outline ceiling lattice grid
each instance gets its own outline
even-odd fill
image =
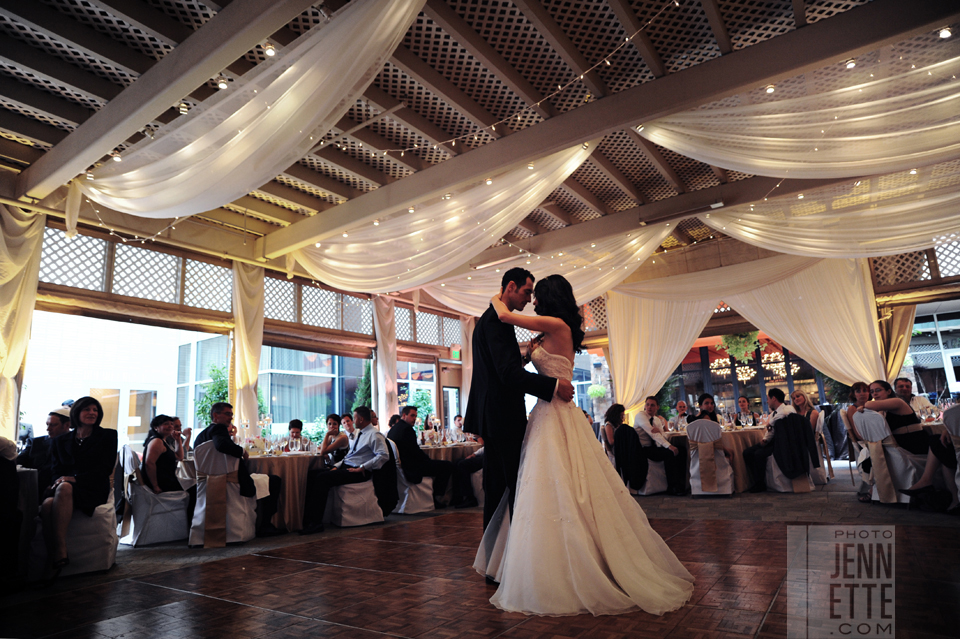
[[[662,7],[662,3],[653,3],[641,0],[633,0],[629,3],[643,24],[653,20],[646,29],[669,74],[720,56],[720,51],[706,17],[699,2],[684,2],[678,7],[669,7],[655,19],[653,18]]]
[[[618,131],[609,135],[600,143],[599,150],[607,156],[621,171],[649,200],[654,201],[675,195],[676,191],[661,175],[646,157],[636,142],[635,143],[625,131]]]
[[[84,0],[40,0],[45,4],[70,17],[79,23],[95,30],[155,60],[161,59],[174,48],[158,40],[150,34],[144,32],[135,26]]]

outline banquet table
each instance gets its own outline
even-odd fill
[[[474,442],[465,442],[443,446],[430,446],[424,445],[420,448],[433,460],[441,460],[455,462],[472,454],[481,448],[481,444]]]
[[[739,430],[722,432],[721,441],[723,447],[731,451],[732,455],[731,465],[733,471],[735,492],[745,492],[749,487],[750,481],[743,455],[743,451],[750,446],[761,442],[766,428],[746,428]],[[687,437],[685,432],[671,432],[666,434],[667,440],[681,439],[686,443]]]

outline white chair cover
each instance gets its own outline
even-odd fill
[[[380,508],[372,480],[359,483],[336,486],[330,490],[323,519],[324,523],[332,523],[339,527],[351,527],[383,522],[384,518]]]
[[[124,445],[121,452],[121,457],[124,474],[124,494],[127,502],[122,523],[117,526],[120,543],[133,546],[153,544],[186,539],[190,533],[186,519],[189,494],[185,491],[156,493],[143,485],[139,459],[129,445]]]
[[[714,450],[713,454],[716,466],[717,486],[717,492],[707,492],[702,489],[700,466],[700,454],[698,446],[691,443],[688,445],[690,458],[690,479],[692,495],[725,495],[734,493],[733,470],[722,450]],[[701,419],[690,423],[687,427],[688,441],[706,443],[720,440],[722,436],[721,426],[711,420]]]
[[[414,514],[436,510],[433,499],[433,477],[424,477],[420,484],[412,484],[407,481],[402,470],[402,464],[395,443],[388,439],[388,441],[393,448],[395,454],[397,466],[397,477],[399,497],[399,504],[395,512],[402,514]]]
[[[485,501],[485,494],[483,488],[483,470],[481,469],[471,474],[470,479],[474,494],[479,506],[483,508]]]
[[[854,474],[859,477],[861,484],[869,483],[870,479],[863,474],[860,470],[859,458],[864,448],[859,442],[855,441],[853,429],[845,410],[840,409],[840,413],[841,421],[845,431],[849,447],[848,456],[848,463],[851,468],[851,482],[856,485]],[[856,469],[856,474],[853,469],[854,465]]]
[[[953,440],[954,450],[958,460],[960,462],[960,406],[954,406],[943,413],[943,421]],[[958,464],[957,471],[955,476],[955,480],[959,490],[960,488],[960,463]]]
[[[211,476],[226,475],[236,471],[239,465],[239,459],[216,451],[212,441],[208,441],[195,448],[195,462],[198,475],[197,498],[189,539],[190,546],[203,545],[206,520],[208,495],[207,491],[208,481],[203,480],[201,473]],[[256,525],[256,500],[252,497],[241,497],[239,483],[226,482],[226,543],[244,542],[254,538]]]
[[[911,498],[898,490],[912,486],[923,472],[927,456],[914,455],[894,444],[884,443],[882,447],[885,454],[886,466],[896,492],[896,500],[900,503],[909,503]],[[865,410],[854,414],[854,422],[857,430],[866,442],[875,442],[894,441],[888,425],[883,416],[876,412],[869,410]],[[873,501],[880,501],[880,496],[878,488],[877,460],[873,458],[873,467],[871,473],[874,478],[872,496]]]
[[[776,462],[772,454],[767,458],[766,473],[766,477],[767,489],[775,492],[788,493],[795,492],[793,481],[786,477],[782,472]],[[812,461],[808,466],[809,469],[806,478],[811,492],[814,487],[814,482],[811,476],[812,466]],[[797,479],[802,481],[802,477]]]
[[[662,493],[666,491],[668,486],[664,463],[650,460],[648,460],[648,469],[647,478],[645,483],[643,489],[636,491],[636,494],[647,496]]]
[[[815,438],[818,451],[820,455],[820,466],[816,468],[811,468],[810,476],[815,485],[826,485],[828,482],[826,461],[828,456],[825,453],[825,449],[822,445],[823,440],[824,416],[824,411],[819,411],[819,416],[815,426]]]
[[[91,517],[75,511],[67,531],[67,550],[71,563],[62,570],[61,575],[66,576],[110,569],[115,563],[118,544],[113,481],[112,473],[108,502],[97,507]],[[51,571],[47,557],[47,551],[42,529],[42,520],[38,516],[36,530],[31,548],[28,577],[29,582],[49,577]]]

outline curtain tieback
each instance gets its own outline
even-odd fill
[[[869,451],[872,462],[872,474],[881,503],[898,503],[898,496],[888,469],[884,448],[889,446],[899,448],[892,435],[877,442],[865,442]]]
[[[697,447],[699,458],[699,466],[702,491],[715,493],[719,490],[718,486],[717,473],[715,454],[715,450],[723,450],[720,439],[708,442],[699,442],[689,438],[689,443]]]
[[[239,484],[238,475],[236,470],[226,474],[208,474],[198,470],[197,475],[198,484],[205,483],[204,548],[226,547],[226,497],[227,483]]]

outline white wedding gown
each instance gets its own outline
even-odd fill
[[[575,404],[556,399],[549,403],[540,399],[530,416],[522,452],[513,519],[509,520],[506,496],[486,530],[473,567],[501,583],[491,602],[502,610],[541,615],[618,614],[639,609],[658,615],[680,608],[691,598],[694,579],[655,531],[605,455],[583,413]],[[571,380],[573,364],[566,358],[537,348],[531,356],[539,373]]]

